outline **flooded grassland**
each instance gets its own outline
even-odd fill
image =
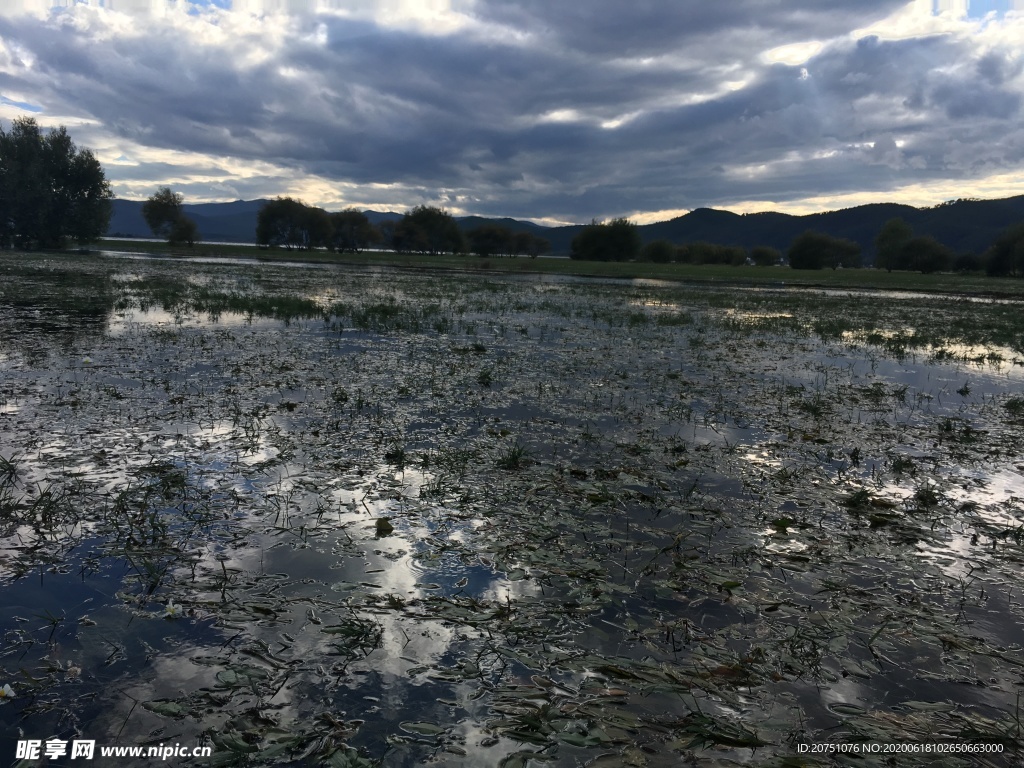
[[[213,743],[213,765],[451,766],[908,765],[1007,765],[1024,745],[1019,694],[1024,683],[1024,508],[1024,317],[1021,303],[910,296],[576,282],[370,271],[13,255],[0,256],[0,654],[0,755],[13,756],[15,738],[85,738],[108,744]],[[798,745],[824,742],[987,745],[980,753],[841,755],[800,754]]]

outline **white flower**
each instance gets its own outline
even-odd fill
[[[165,609],[164,618],[176,618],[182,614],[182,607],[174,604],[173,600],[169,600]]]
[[[84,364],[92,364],[92,361],[93,362],[91,358],[92,357],[87,356],[83,357],[82,362]]]
[[[0,690],[0,701],[4,701],[15,697],[15,693],[10,684],[5,684]]]

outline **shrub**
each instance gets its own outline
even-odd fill
[[[860,246],[856,242],[813,231],[807,231],[794,240],[787,253],[791,269],[821,269],[827,266],[833,269],[840,267],[860,266]]]
[[[669,241],[665,239],[661,239],[649,243],[644,246],[640,253],[640,260],[656,263],[668,263],[672,261],[675,256],[676,250],[675,246]]]
[[[737,265],[745,263],[747,256],[745,249],[737,246],[728,246],[700,241],[681,246],[678,256],[679,261],[696,265],[705,264],[728,264]]]
[[[964,253],[955,257],[952,264],[952,269],[956,272],[964,273],[967,272],[976,272],[981,271],[984,267],[984,263],[979,255],[972,253]]]
[[[756,266],[773,266],[782,263],[782,253],[777,249],[766,246],[757,246],[751,250],[751,257]]]
[[[926,236],[914,238],[906,243],[903,248],[903,258],[908,268],[923,273],[929,273],[947,270],[953,261],[953,255],[951,251],[932,237]]]

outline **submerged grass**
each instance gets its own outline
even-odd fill
[[[1021,465],[1024,342],[1018,304],[820,292],[528,282],[503,278],[192,264],[3,255],[0,312],[0,585],[11,608],[0,649],[0,687],[10,680],[18,695],[0,709],[6,732],[106,738],[209,740],[216,765],[513,765],[846,764],[840,755],[803,756],[798,746],[810,742],[974,745],[987,751],[899,755],[906,765],[996,765],[1023,746],[1015,691],[1024,662],[1024,621],[1015,588],[1024,554]]]

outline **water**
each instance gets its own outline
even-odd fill
[[[0,580],[10,610],[1,620],[0,685],[10,682],[17,696],[0,708],[5,733],[37,738],[80,733],[106,744],[212,740],[219,760],[306,764],[354,749],[373,765],[493,765],[522,752],[566,767],[608,755],[609,764],[671,765],[795,756],[798,741],[929,741],[940,732],[1016,749],[1014,710],[1024,624],[1016,587],[1022,527],[1018,344],[984,336],[1001,316],[997,305],[940,302],[953,329],[976,325],[978,332],[895,349],[866,340],[907,329],[907,311],[933,307],[933,299],[771,294],[665,285],[521,280],[196,263],[191,274],[157,259],[81,261],[81,278],[44,258],[7,263],[20,277],[0,295]],[[292,297],[318,297],[309,316],[279,320],[262,314]],[[851,335],[819,335],[812,329],[839,310],[858,324]],[[210,315],[221,290],[244,308]]]

